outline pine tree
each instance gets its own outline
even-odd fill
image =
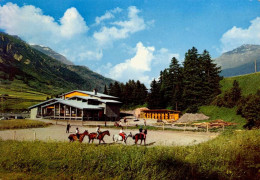
[[[169,101],[170,104],[169,104],[173,109],[178,110],[182,105],[182,83],[183,85],[182,78],[182,69],[179,64],[177,59],[174,56],[172,59],[168,71],[169,69],[169,74],[170,84],[171,88],[169,88],[170,90],[171,95]]]
[[[115,85],[110,86],[109,93],[110,95],[118,97],[121,97],[121,89],[119,83],[117,81],[113,84]]]
[[[171,98],[171,94],[170,90],[171,92],[170,82],[171,84],[169,76],[168,69],[164,69],[166,70],[160,72],[160,77],[158,83],[159,88],[160,86],[159,90],[160,89],[158,93],[159,97],[160,95],[159,102],[159,107],[162,108],[166,108],[168,105],[169,99]]]
[[[192,49],[188,50],[188,51],[185,55],[185,59],[183,65],[184,65],[183,74],[183,83],[184,87],[183,96],[185,104],[186,107],[197,106],[201,105],[202,103],[201,97],[202,95],[202,85],[203,79],[202,81],[201,61],[200,61],[197,49],[194,46]]]
[[[240,99],[241,97],[241,87],[240,89],[238,81],[234,80],[233,83],[233,88],[232,86],[230,96],[232,103],[233,101],[233,103],[235,106]]]
[[[149,110],[150,109],[156,109],[161,108],[161,97],[159,91],[160,93],[160,83],[156,82],[155,78],[151,83],[151,87],[150,92],[148,95],[147,102]]]
[[[202,86],[203,86],[202,92],[203,91],[202,96],[204,103],[205,104],[209,104],[212,100],[215,97],[219,94],[221,93],[220,88],[220,82],[222,78],[219,74],[220,74],[221,70],[222,69],[215,64],[214,64],[210,56],[208,51],[204,50],[203,54],[200,55],[200,59],[202,68],[202,74],[203,82]]]
[[[107,86],[105,84],[104,91],[103,93],[105,94],[108,94]]]
[[[135,83],[133,95],[134,97],[133,96],[134,100],[134,104],[137,105],[141,105],[145,103],[147,96],[147,90],[144,84],[141,84],[139,80],[138,79],[136,83]]]

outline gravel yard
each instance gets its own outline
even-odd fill
[[[20,129],[16,130],[8,130],[0,131],[0,138],[4,140],[15,139],[20,141],[25,140],[34,140],[34,139],[46,141],[58,141],[69,142],[68,137],[69,134],[66,133],[66,122],[58,122],[58,125],[53,125],[45,128]],[[218,133],[193,132],[176,131],[148,131],[146,142],[146,144],[151,145],[191,145],[196,144],[207,141],[216,137]],[[71,122],[72,127],[71,128],[71,133],[75,132],[76,127],[79,127],[81,134],[84,130],[88,130],[88,132],[95,132],[96,128],[88,127],[83,127],[80,122]],[[104,140],[107,143],[113,143],[112,136],[119,133],[119,129],[109,128],[101,128],[102,131],[106,130],[110,130],[110,136],[105,136]],[[130,131],[133,135],[138,133],[138,129],[130,130],[124,129],[124,131],[127,135]],[[134,140],[130,137],[127,141],[128,145],[134,144]],[[82,143],[88,143],[88,139],[87,135]],[[55,124],[55,121],[50,120],[46,122],[51,122]],[[96,139],[93,143],[99,143]],[[47,120],[42,120],[45,121]],[[123,142],[118,142],[121,143]]]

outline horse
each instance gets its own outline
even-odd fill
[[[105,144],[105,141],[103,139],[105,135],[111,136],[110,135],[110,134],[108,130],[106,131],[100,132],[97,138],[97,133],[91,133],[88,135],[89,139],[89,144],[92,139],[92,144],[94,140],[95,139],[99,139],[99,145],[102,140]]]
[[[121,135],[117,134],[115,135],[113,135],[113,141],[115,142],[119,141],[123,141],[123,139]],[[132,137],[132,133],[130,132],[125,138],[124,142],[126,143],[124,144],[128,144],[126,142],[128,137]]]
[[[71,142],[75,142],[73,141],[79,140],[80,143],[83,141],[85,136],[89,134],[87,130],[85,130],[84,133],[79,134],[79,139],[78,139],[76,134],[70,134],[68,137],[68,138],[70,141]]]
[[[120,123],[116,122],[114,124],[115,127],[122,127],[122,125]]]
[[[137,144],[137,141],[140,140],[141,140],[140,146],[141,145],[143,140],[144,140],[144,146],[145,144],[147,132],[147,130],[145,130],[144,133],[138,133],[133,136],[133,140],[135,140],[135,144]]]

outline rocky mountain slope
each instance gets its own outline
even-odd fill
[[[260,71],[260,45],[251,45],[247,44],[239,47],[231,51],[222,54],[219,58],[215,59],[215,63],[217,63],[222,68],[222,72],[221,74],[226,77],[247,74],[255,72],[255,59],[257,63],[257,71]]]
[[[10,83],[14,80],[19,80],[39,92],[42,92],[48,94],[57,94],[66,91],[75,89],[90,90],[96,88],[101,91],[102,91],[105,85],[109,85],[111,82],[115,82],[112,79],[106,78],[99,74],[94,72],[87,68],[83,66],[79,66],[69,65],[63,63],[33,48],[28,44],[17,37],[8,35],[4,33],[0,33],[0,81],[7,81]]]
[[[69,65],[75,65],[64,56],[52,50],[51,48],[39,45],[31,45],[31,48],[32,46],[35,50],[36,49],[41,52],[57,60],[58,60],[63,63]]]

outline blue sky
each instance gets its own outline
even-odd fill
[[[260,44],[260,2],[256,0],[143,0],[55,0],[48,1],[44,0],[16,0],[10,1],[4,0],[0,0],[0,30],[10,34],[17,35],[29,43],[47,46],[64,55],[76,65],[84,65],[97,72],[105,76],[124,82],[130,79],[139,80],[149,86],[150,81],[159,76],[159,72],[168,66],[171,58],[174,56],[182,63],[185,53],[189,49],[194,46],[201,52],[206,48],[214,59],[219,56],[224,52],[235,48],[243,44]]]

